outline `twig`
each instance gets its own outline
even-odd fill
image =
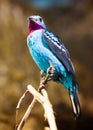
[[[54,116],[52,106],[50,102],[49,103],[48,95],[45,89],[45,87],[47,83],[47,82],[51,80],[50,76],[53,71],[52,68],[53,70],[53,66],[50,66],[48,70],[47,75],[43,77],[42,78],[40,82],[40,85],[38,91],[37,91],[30,85],[27,86],[27,90],[26,91],[22,96],[20,99],[16,108],[16,130],[21,130],[24,125],[24,124],[29,116],[31,111],[34,106],[37,100],[38,101],[42,104],[42,105],[45,111],[46,116],[50,127],[50,130],[57,130],[57,129]],[[28,107],[20,123],[19,124],[18,126],[18,111],[23,100],[28,92],[32,94],[34,97],[31,103]]]
[[[21,130],[29,116],[31,111],[34,106],[36,102],[36,99],[34,97],[33,100],[28,107],[19,125],[17,128],[17,130]]]
[[[30,93],[41,103],[45,111],[46,116],[50,127],[50,130],[57,130],[57,126],[56,126],[54,114],[51,103],[50,102],[48,98],[48,95],[45,89],[43,89],[41,90],[43,95],[42,95],[35,90],[31,85],[28,85],[27,87]]]
[[[27,89],[21,97],[17,105],[16,110],[16,125],[15,129],[17,129],[18,125],[18,115],[20,114],[18,114],[20,106],[23,100],[29,91]]]

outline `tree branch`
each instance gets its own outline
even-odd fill
[[[43,107],[45,111],[46,117],[48,121],[50,128],[50,130],[57,130],[57,126],[56,126],[54,114],[51,103],[50,102],[48,98],[48,95],[45,89],[40,90],[42,91],[42,95],[35,90],[31,85],[28,85],[27,87],[30,93],[36,98],[38,102],[40,102]]]
[[[45,116],[48,121],[50,128],[48,129],[53,130],[57,130],[57,126],[56,126],[54,114],[51,103],[50,103],[47,92],[45,89],[45,87],[47,83],[47,82],[51,80],[50,76],[51,74],[52,71],[53,73],[53,66],[50,66],[49,70],[48,68],[48,72],[46,76],[42,77],[41,82],[40,80],[40,85],[38,90],[39,91],[35,90],[35,88],[30,85],[27,86],[27,89],[20,99],[16,108],[16,130],[22,130],[23,127],[30,114],[32,109],[34,106],[36,102],[36,101],[40,102],[43,107],[45,111]],[[34,98],[33,99],[31,103],[28,107],[20,123],[19,124],[18,126],[18,111],[23,100],[28,92],[32,94]],[[47,129],[49,128],[44,128]]]

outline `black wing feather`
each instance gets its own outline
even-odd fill
[[[66,69],[73,77],[75,80],[75,73],[74,68],[70,59],[70,56],[66,48],[59,38],[51,32],[47,30],[45,30],[43,34],[43,38],[45,42],[46,42],[50,49],[54,54],[60,61],[65,67]]]

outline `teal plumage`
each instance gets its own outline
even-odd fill
[[[51,62],[55,70],[54,77],[55,80],[53,81],[56,81],[64,85],[64,86],[67,90],[69,93],[73,108],[74,113],[77,117],[79,115],[80,111],[80,107],[77,95],[77,85],[74,68],[70,59],[69,53],[68,52],[64,45],[58,37],[51,32],[47,30],[42,18],[39,16],[31,16],[28,18],[29,24],[29,34],[27,38],[27,43],[29,50],[30,53],[33,59],[41,71],[42,69],[44,73],[47,74],[47,70],[50,66],[50,62]]]

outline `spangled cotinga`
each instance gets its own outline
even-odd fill
[[[51,32],[47,30],[43,20],[40,16],[30,16],[29,18],[28,16],[29,30],[29,34],[27,38],[27,44],[31,55],[33,59],[39,68],[41,70],[45,73],[43,74],[47,74],[47,70],[50,66],[49,62],[51,62],[55,70],[54,75],[54,81],[56,81],[64,85],[64,86],[68,92],[69,93],[72,104],[73,110],[76,117],[80,114],[80,107],[77,95],[77,84],[76,80],[75,71],[72,63],[70,57],[68,50],[66,48],[59,38]]]

